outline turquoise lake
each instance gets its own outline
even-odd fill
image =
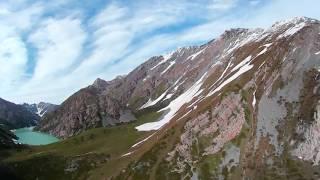
[[[23,128],[12,130],[13,133],[19,138],[18,141],[18,142],[22,144],[35,145],[44,145],[53,143],[59,141],[59,139],[49,134],[44,133],[35,131],[33,131],[33,127],[26,127],[28,128]]]

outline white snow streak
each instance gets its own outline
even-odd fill
[[[293,35],[299,31],[304,27],[306,26],[306,23],[304,22],[300,22],[302,23],[297,24],[294,26],[286,30],[283,34],[278,37],[278,39],[284,37],[290,36]]]
[[[269,43],[262,46],[266,47],[255,57],[257,57],[265,53],[265,51],[266,53],[268,49],[272,44],[273,43]]]
[[[256,98],[255,93],[256,95],[256,89],[253,94],[253,98],[252,107],[254,108],[256,104]]]
[[[38,104],[36,104],[37,112],[35,113],[40,116],[41,118],[42,116],[47,113],[47,110],[46,111],[43,111],[44,109],[39,107]],[[43,112],[42,111],[43,111]]]
[[[175,61],[171,61],[173,62],[170,62],[169,66],[161,73],[161,75],[168,71],[175,63]]]
[[[251,55],[249,56],[242,61],[230,71],[233,72],[234,72],[234,71],[239,69],[239,68],[243,66],[249,62],[250,62],[252,56]]]
[[[172,52],[163,56],[163,60],[162,60],[156,65],[152,68],[149,70],[152,70],[159,66],[160,65],[164,63],[171,58],[174,53],[175,52]]]
[[[171,94],[167,94],[165,98],[162,100],[166,100],[171,98],[174,94],[172,92]]]
[[[156,104],[163,99],[166,95],[167,91],[166,91],[156,99],[153,101],[152,102],[151,98],[143,105],[138,109],[144,109],[144,108],[152,106]]]
[[[266,53],[268,48],[266,47],[258,54],[257,54],[256,58],[257,57],[265,53],[265,51]]]
[[[137,146],[151,138],[155,133],[152,134],[146,138],[133,145],[131,148],[133,148]]]
[[[205,47],[205,48],[196,53],[195,53],[191,55],[186,59],[188,59],[192,60],[202,53],[207,47]]]
[[[262,46],[269,48],[267,47],[269,47],[274,43],[268,43]]]
[[[180,86],[186,81],[186,79],[184,80],[174,87],[174,90],[177,91]]]
[[[226,85],[234,80],[244,73],[251,69],[254,66],[250,64],[250,62],[244,65],[234,74],[226,80],[222,82],[219,86],[209,93],[208,93],[207,97],[211,96],[220,90]]]
[[[320,54],[320,50],[319,52],[316,52],[315,55],[319,55]]]
[[[185,104],[189,102],[195,97],[199,95],[202,91],[203,90],[200,90],[201,87],[204,79],[206,75],[206,72],[195,84],[182,94],[178,97],[172,101],[170,103],[168,106],[160,110],[158,112],[168,110],[169,112],[163,116],[163,118],[158,121],[149,123],[146,123],[136,127],[137,130],[140,131],[144,131],[157,130],[159,129],[166,124],[175,116],[177,111]]]
[[[127,153],[120,156],[123,157],[131,155],[133,152],[129,152]]]
[[[212,85],[211,84],[210,89],[212,87],[221,80],[224,76],[224,75],[227,71],[231,65],[232,60],[230,60],[226,68],[219,78],[217,79],[219,80],[215,80],[217,81]]]

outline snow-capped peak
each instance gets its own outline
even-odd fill
[[[41,102],[39,103],[29,104],[25,103],[22,105],[26,108],[31,112],[36,114],[41,117],[45,115],[45,114],[54,110],[59,106],[49,103]]]

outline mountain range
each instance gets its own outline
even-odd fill
[[[108,81],[98,78],[93,84],[78,91],[65,100],[61,105],[42,117],[37,129],[52,134],[65,140],[55,144],[15,154],[9,166],[14,166],[19,174],[27,174],[30,179],[37,177],[59,179],[226,179],[319,179],[320,141],[320,24],[318,20],[302,17],[292,19],[278,22],[266,29],[233,29],[225,31],[221,36],[200,46],[184,47],[165,55],[152,57],[128,74]],[[26,168],[32,164],[43,164],[38,162],[44,162],[48,169]]]
[[[41,118],[39,116],[29,111],[21,105],[18,105],[0,98],[0,124],[4,125],[11,129],[15,129],[24,127],[35,126]]]
[[[16,104],[5,100],[0,98],[0,124],[10,129],[14,129],[33,126],[36,126],[39,122],[42,116],[46,114],[48,112],[54,111],[58,106],[53,104],[41,102],[37,104],[30,104],[24,103],[20,105],[21,104]]]

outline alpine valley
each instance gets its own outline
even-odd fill
[[[1,148],[1,164],[21,179],[93,179],[130,179],[134,180],[151,179],[165,180],[172,179],[320,179],[320,173],[320,21],[304,17],[298,17],[278,22],[266,29],[233,29],[225,31],[221,36],[200,46],[184,47],[165,55],[152,57],[125,76],[119,76],[113,80],[107,81],[98,78],[93,84],[76,92],[60,105],[51,107],[44,111],[40,111],[39,107],[49,107],[44,105],[23,105],[24,109],[9,104],[13,111],[31,115],[24,119],[6,110],[7,116],[16,117],[28,126],[37,124],[35,129],[59,137],[61,141],[43,146],[32,146],[15,144],[11,139],[16,137],[9,132],[4,130],[1,136],[1,142],[11,143],[10,148]],[[33,117],[34,113],[42,116],[40,121]],[[0,116],[4,108],[0,100]]]

